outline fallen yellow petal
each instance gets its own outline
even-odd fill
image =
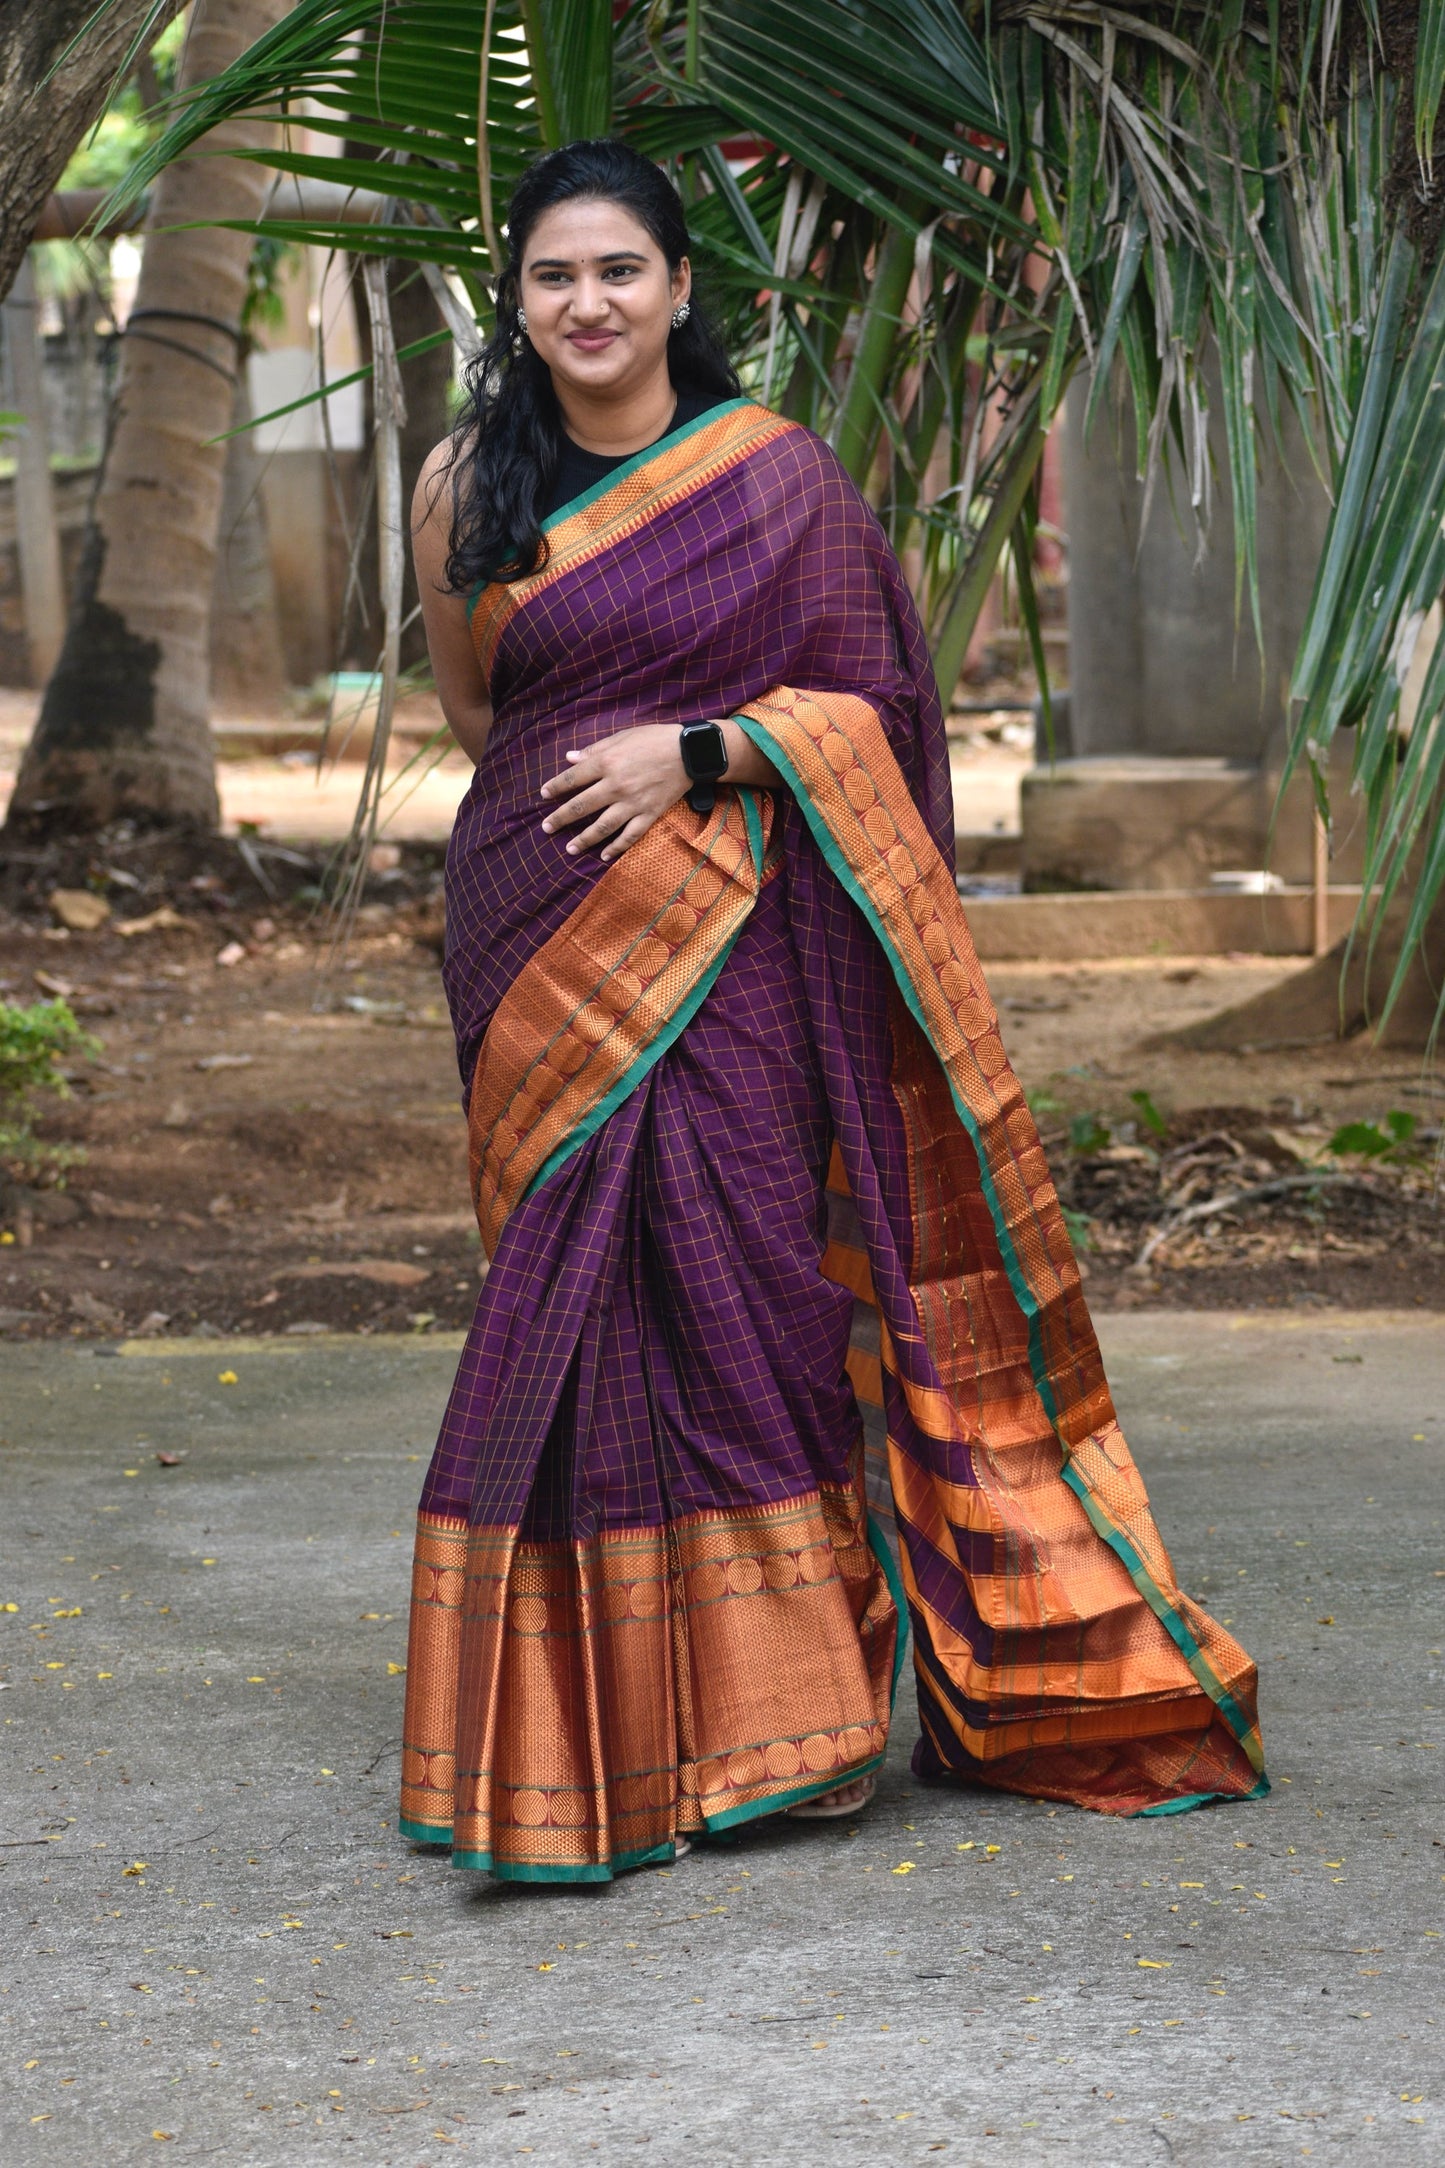
[[[909,1861],[905,1861],[894,1868],[892,1871],[895,1875],[905,1875],[914,1870],[915,1863]]]
[[[237,1373],[228,1369],[218,1374],[218,1382],[224,1385],[233,1385],[239,1382]]]
[[[1141,1958],[1135,1961],[1139,1969],[1171,1969],[1173,1961],[1158,1961]]]
[[[387,1675],[392,1676],[403,1675],[406,1671],[406,1665],[388,1661],[387,1668]]]

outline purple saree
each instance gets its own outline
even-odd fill
[[[883,534],[830,453],[806,431],[739,400],[678,431],[549,520],[547,565],[477,598],[472,630],[496,711],[492,739],[459,815],[449,855],[447,985],[469,1099],[475,1195],[490,1267],[420,1505],[404,1747],[402,1829],[508,1879],[593,1880],[671,1853],[678,1833],[726,1829],[876,1767],[887,1740],[906,1598],[923,1726],[914,1767],[1120,1812],[1159,1811],[1264,1788],[1249,1658],[1179,1590],[1112,1410],[1057,1201],[997,1031],[951,878],[952,810],[943,726],[919,623]],[[611,867],[541,832],[539,791],[567,751],[632,724],[736,715],[790,783],[776,793],[724,789],[711,817],[678,806]],[[871,1517],[895,1519],[903,1579]]]

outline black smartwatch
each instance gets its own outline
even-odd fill
[[[717,782],[727,770],[729,759],[722,728],[715,722],[705,721],[684,726],[680,733],[681,758],[692,787],[687,792],[687,801],[693,810],[701,814],[711,813],[715,804]]]

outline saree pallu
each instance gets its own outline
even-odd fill
[[[1032,1119],[1004,1052],[955,886],[947,746],[920,625],[883,533],[831,454],[806,430],[737,400],[679,431],[551,518],[544,566],[477,599],[471,625],[496,721],[449,850],[447,982],[468,1106],[474,1193],[489,1269],[420,1505],[403,1750],[402,1830],[507,1879],[591,1881],[672,1853],[679,1834],[724,1831],[875,1769],[886,1747],[906,1612],[922,1723],[914,1769],[1129,1815],[1265,1791],[1251,1660],[1179,1587],[1114,1412],[1065,1225]],[[632,724],[734,715],[784,779],[777,792],[723,787],[710,817],[678,805],[611,866],[541,833],[539,792],[567,752]]]

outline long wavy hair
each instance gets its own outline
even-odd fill
[[[452,491],[452,520],[445,577],[450,591],[469,593],[489,582],[515,580],[540,568],[548,554],[539,516],[557,472],[565,430],[549,369],[518,328],[519,274],[529,236],[540,216],[560,203],[577,199],[614,202],[642,224],[674,272],[691,249],[684,208],[677,190],[658,167],[619,140],[580,140],[539,158],[522,174],[509,203],[506,231],[508,258],[497,282],[494,332],[464,372],[465,402],[455,429],[447,469]],[[667,349],[669,375],[676,391],[738,396],[738,377],[694,292],[686,321],[670,331]]]

